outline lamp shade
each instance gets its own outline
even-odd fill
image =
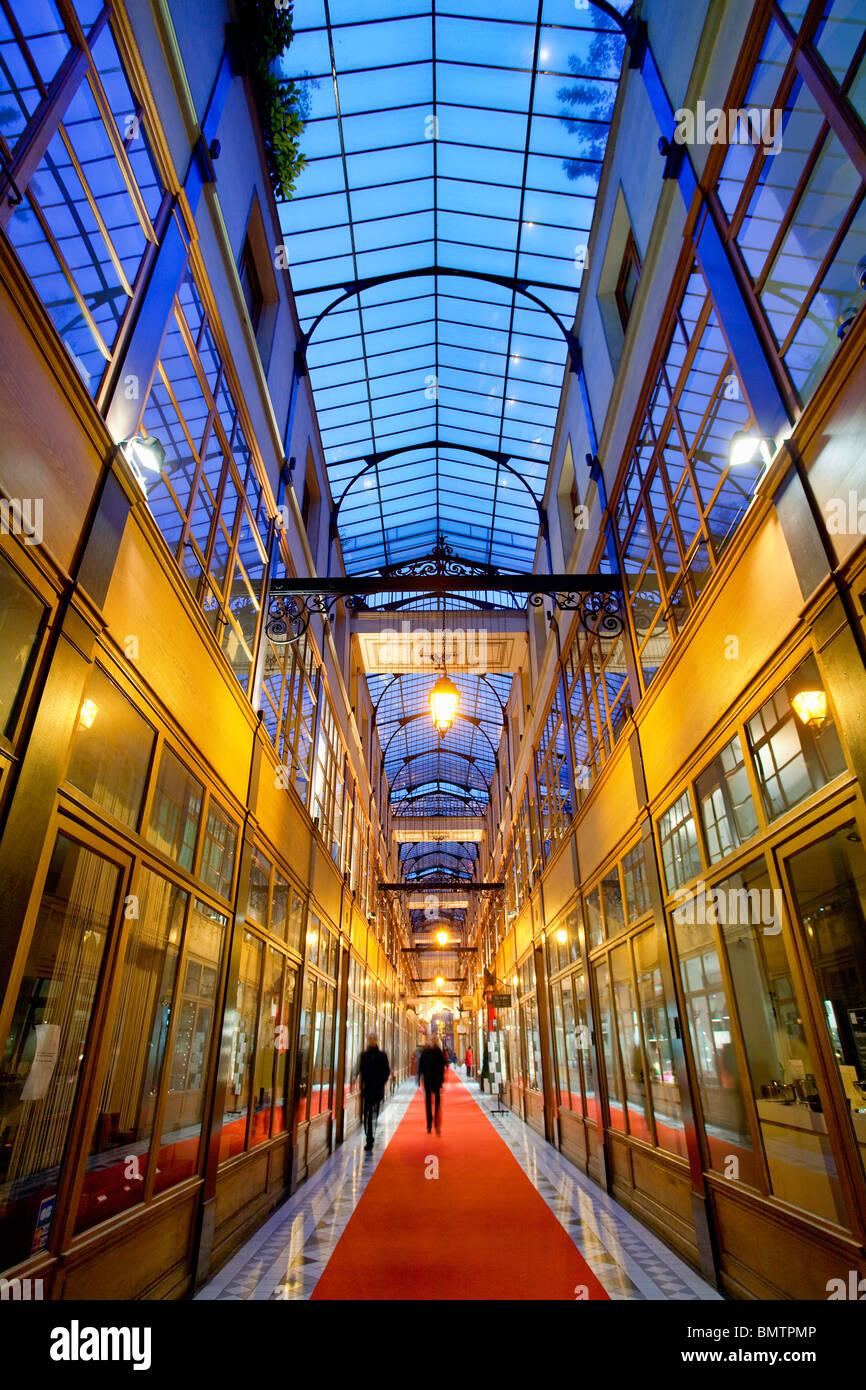
[[[824,724],[827,718],[827,701],[826,692],[820,690],[803,690],[796,693],[791,697],[791,704],[797,717],[805,724],[810,727],[819,728]]]
[[[430,707],[434,723],[440,732],[445,732],[451,727],[460,701],[460,692],[447,675],[442,675],[436,682],[431,691],[429,699]]]

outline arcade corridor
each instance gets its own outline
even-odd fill
[[[477,1083],[451,1071],[446,1082],[441,1137],[425,1133],[422,1095],[413,1081],[402,1084],[382,1111],[373,1155],[364,1154],[361,1133],[338,1151],[306,1186],[277,1212],[196,1297],[203,1300],[267,1299],[410,1300],[718,1300],[719,1295],[656,1238],[499,1106],[495,1098],[480,1095]]]

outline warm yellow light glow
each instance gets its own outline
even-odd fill
[[[556,941],[561,945],[567,944],[568,938],[567,930],[563,928],[559,928],[556,932]]]
[[[770,441],[761,437],[754,431],[739,430],[735,432],[731,439],[729,447],[729,461],[732,467],[739,467],[754,463],[761,459],[767,467],[771,461]]]
[[[442,675],[435,684],[430,694],[429,700],[431,712],[434,723],[439,731],[444,733],[451,727],[460,702],[460,692],[447,675]]]
[[[808,690],[795,693],[791,699],[791,704],[798,718],[806,725],[813,728],[820,728],[827,720],[827,700],[826,693],[822,690]]]
[[[79,721],[82,728],[90,728],[94,722],[98,709],[98,705],[90,699],[86,699],[83,704]]]
[[[441,976],[437,976],[435,982],[438,988],[442,988],[444,985],[444,978]]]
[[[444,931],[439,931],[436,935],[437,943],[441,946],[447,945],[448,939],[448,934]]]
[[[307,931],[306,938],[307,944],[311,947],[315,945],[318,939],[318,934],[314,931]]]

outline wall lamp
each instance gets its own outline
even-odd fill
[[[145,474],[150,473],[158,476],[164,468],[166,456],[165,448],[155,436],[136,434],[125,440],[120,441],[118,446],[127,462],[133,470],[140,484],[145,489]]]
[[[762,460],[765,466],[769,466],[775,451],[775,440],[762,437],[755,431],[741,430],[734,433],[729,443],[729,462],[732,467],[744,467]]]

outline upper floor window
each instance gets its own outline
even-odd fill
[[[638,283],[641,267],[633,234],[629,231],[615,290],[615,300],[623,331],[627,328]]]
[[[782,13],[771,12],[763,46],[744,97],[736,106],[760,111],[761,130],[751,143],[730,143],[717,182],[718,197],[728,221],[728,234],[738,247],[776,346],[779,370],[802,407],[808,402],[866,298],[861,267],[866,250],[866,205],[863,172],[866,161],[866,45],[861,14],[845,0],[820,5],[781,7]]]
[[[0,12],[0,160],[8,173],[1,178],[0,221],[90,393],[97,396],[133,295],[136,278],[148,243],[157,241],[153,226],[165,192],[150,149],[142,105],[128,82],[105,7],[79,6],[86,40],[49,0],[4,0]],[[84,63],[70,62],[70,51],[82,52]]]

